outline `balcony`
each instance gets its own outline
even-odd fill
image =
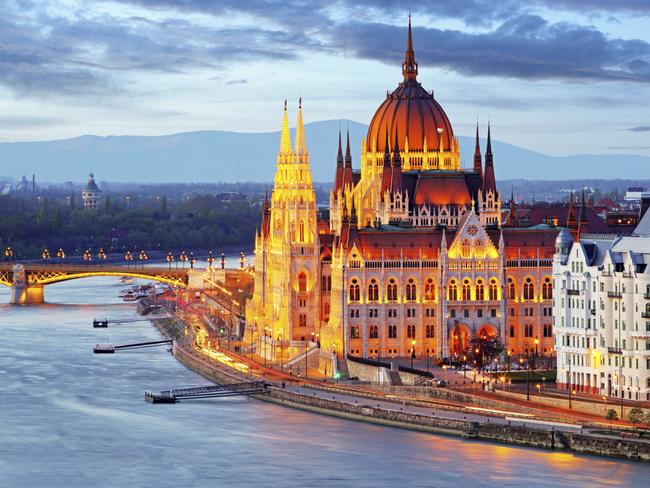
[[[567,288],[566,291],[568,295],[580,295],[580,291],[579,289],[575,289]]]
[[[650,330],[641,330],[637,331],[631,331],[630,334],[633,338],[634,337],[649,339],[650,337]]]
[[[606,277],[612,277],[613,275],[611,271],[603,271],[601,274],[601,276]]]
[[[608,291],[607,293],[608,297],[612,298],[616,298],[621,299],[622,297],[622,292],[616,291]]]
[[[650,311],[645,311],[641,313],[642,318],[649,319],[650,319]]]
[[[622,350],[620,348],[608,347],[606,351],[610,354],[622,354]]]

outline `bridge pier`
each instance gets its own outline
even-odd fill
[[[14,285],[11,287],[10,302],[12,304],[33,304],[44,303],[44,287],[36,285],[32,286],[20,286]]]

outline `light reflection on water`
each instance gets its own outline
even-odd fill
[[[119,486],[183,487],[188,486],[329,486],[379,487],[484,486],[644,486],[650,471],[647,465],[563,453],[460,440],[341,420],[285,408],[261,402],[237,398],[188,402],[175,405],[151,405],[143,402],[143,391],[205,384],[205,380],[180,365],[162,347],[107,355],[93,355],[92,344],[111,340],[115,344],[158,339],[157,331],[147,322],[116,325],[108,329],[92,329],[92,318],[134,317],[134,306],[120,302],[115,296],[124,285],[110,278],[94,278],[48,286],[45,293],[49,304],[28,307],[0,305],[0,328],[3,339],[0,356],[0,486],[49,486],[60,487]],[[8,290],[1,289],[0,304],[8,301]]]

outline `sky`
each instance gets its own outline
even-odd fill
[[[367,124],[387,94],[401,79],[409,4],[401,0],[0,0],[0,141],[52,140],[88,134],[109,135],[156,135],[198,130],[278,131],[284,98],[289,98],[290,114],[295,118],[297,99],[302,96],[305,121],[349,119]],[[625,153],[650,156],[650,0],[420,0],[411,2],[414,46],[420,81],[444,107],[457,135],[471,135],[477,119],[484,128],[489,118],[495,139],[553,155]]]

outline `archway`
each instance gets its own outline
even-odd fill
[[[470,329],[466,325],[456,321],[452,327],[450,332],[449,339],[450,346],[449,348],[451,357],[458,358],[467,355],[468,348],[471,335]]]

